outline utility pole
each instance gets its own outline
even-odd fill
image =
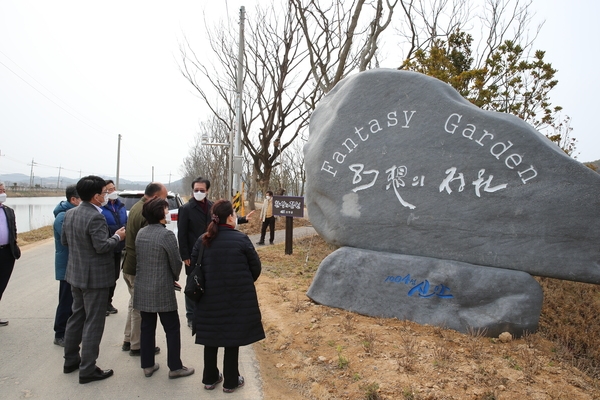
[[[152,177],[151,182],[154,182],[154,166],[152,166]]]
[[[119,186],[120,168],[120,154],[121,134],[118,134],[118,142],[117,161],[117,165],[115,181],[116,179],[116,185],[115,185],[118,190]]]
[[[241,143],[242,108],[244,57],[244,47],[245,43],[244,34],[245,6],[240,6],[240,18],[238,52],[237,81],[237,101],[236,130],[234,140],[230,140],[232,147],[230,150],[230,154],[231,170],[233,174],[232,180],[233,182],[233,192],[237,192],[241,190],[241,175],[243,171],[243,165]],[[230,192],[230,196],[235,193]]]
[[[61,170],[62,166],[59,166],[59,169],[57,181],[57,189],[61,188],[60,187],[60,178]]]
[[[30,180],[30,187],[33,187],[34,185],[34,173],[33,171],[35,163],[33,157],[32,159],[31,165]]]

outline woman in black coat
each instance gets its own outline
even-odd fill
[[[239,346],[247,345],[265,338],[256,291],[254,284],[261,272],[261,262],[255,249],[247,235],[235,229],[237,217],[230,201],[218,200],[211,209],[211,221],[205,234],[200,237],[194,246],[191,257],[191,265],[196,265],[201,247],[204,249],[201,263],[205,279],[205,292],[195,308],[193,332],[196,336],[196,343],[204,345],[204,360],[203,383],[206,390],[213,390],[224,378],[223,391],[229,393],[244,385],[244,378],[240,376],[238,369]],[[225,347],[222,375],[217,366],[217,352],[219,347]]]

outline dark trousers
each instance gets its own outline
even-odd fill
[[[262,224],[260,242],[263,243],[265,239],[267,227],[269,227],[270,231],[270,238],[269,242],[272,243],[274,242],[275,234],[275,217],[273,216],[271,217],[266,217]]]
[[[195,301],[185,296],[186,317],[188,322],[192,322],[193,323],[196,305]]]
[[[109,292],[108,305],[109,307],[112,303],[112,301],[114,294],[116,286],[116,282],[119,278],[120,276],[121,264],[122,252],[117,252],[119,253],[114,253],[115,273],[115,283],[113,286],[109,288]]]
[[[71,366],[81,362],[79,371],[80,377],[89,376],[95,371],[96,363],[99,353],[99,348],[104,329],[106,317],[106,305],[108,297],[108,288],[94,289],[82,289],[71,286],[73,298],[72,315],[68,320],[65,335],[65,342],[64,357],[66,366]]]
[[[224,347],[223,374],[224,380],[223,387],[229,389],[233,389],[237,387],[239,374],[238,365],[239,347]],[[217,359],[218,347],[204,346],[204,367],[202,383],[206,385],[211,385],[218,381],[219,377],[219,371],[217,365]]]
[[[183,365],[180,358],[181,347],[180,332],[180,324],[178,312],[176,311],[153,313],[140,311],[142,320],[141,325],[140,347],[141,365],[142,368],[149,368],[155,365],[155,351],[156,343],[155,338],[157,322],[157,313],[160,318],[160,320],[166,335],[167,347],[167,365],[171,371],[181,369]]]
[[[59,299],[55,317],[54,328],[55,334],[55,338],[62,338],[65,336],[65,332],[68,319],[72,315],[72,310],[73,298],[71,290],[71,286],[68,282],[64,280],[59,280]]]
[[[6,288],[13,270],[15,262],[10,246],[5,247],[0,249],[0,300]]]

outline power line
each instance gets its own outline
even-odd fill
[[[91,125],[87,122],[78,117],[46,95],[33,85],[17,73],[4,63],[0,60],[0,65],[4,66],[8,70],[52,103],[77,120],[87,126],[91,128],[104,135],[111,137],[117,135],[108,133],[96,127]],[[0,51],[0,54],[4,55],[6,58],[12,62],[20,69],[37,83],[68,107],[74,110],[74,109],[45,87],[29,74],[22,68],[4,53]]]

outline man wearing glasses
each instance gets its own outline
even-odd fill
[[[111,236],[105,219],[101,212],[108,199],[105,180],[97,176],[86,176],[78,181],[76,188],[82,202],[79,206],[66,211],[61,236],[62,245],[68,246],[69,253],[65,280],[70,284],[73,298],[72,314],[67,323],[64,341],[64,373],[70,373],[79,369],[79,383],[82,384],[107,378],[113,375],[113,370],[103,370],[96,366],[99,351],[99,347],[104,330],[109,289],[114,283],[114,266],[113,253],[115,248],[125,237],[125,228],[121,228]]]
[[[186,275],[189,275],[193,268],[190,264],[192,250],[197,240],[202,234],[206,232],[207,227],[211,220],[210,213],[213,202],[207,199],[210,188],[210,180],[198,176],[191,184],[192,190],[192,196],[188,202],[179,208],[177,221],[179,250],[181,258],[185,264]],[[194,310],[195,306],[194,302],[186,297],[186,314],[188,327],[192,328]]]
[[[105,217],[109,228],[109,232],[112,236],[119,228],[126,226],[127,220],[127,211],[125,206],[118,198],[118,193],[113,180],[106,180],[106,189],[108,193],[108,203],[102,207],[102,213]],[[119,278],[121,266],[122,253],[126,243],[123,240],[114,250],[115,282],[110,289],[106,315],[115,314],[119,311],[113,306],[112,301],[116,287],[116,283]]]

